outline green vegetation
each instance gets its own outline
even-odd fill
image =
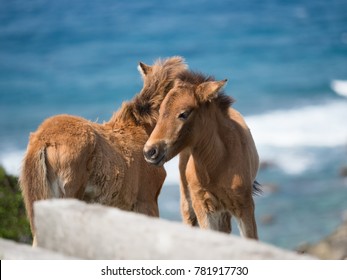
[[[0,237],[26,243],[31,243],[32,238],[29,223],[26,214],[24,204],[20,190],[18,184],[18,178],[10,175],[6,174],[5,170],[0,165]]]

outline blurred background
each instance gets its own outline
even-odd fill
[[[234,107],[245,116],[253,134],[262,162],[257,180],[263,184],[264,194],[256,198],[256,209],[260,239],[275,245],[293,249],[303,244],[315,242],[332,232],[347,216],[347,0],[293,0],[241,1],[237,0],[191,1],[180,0],[168,1],[61,0],[57,1],[41,0],[0,0],[0,163],[9,174],[18,175],[29,134],[47,117],[63,113],[78,115],[97,122],[107,121],[124,100],[128,100],[141,90],[142,82],[136,68],[139,60],[151,65],[156,58],[177,55],[185,57],[190,68],[212,75],[219,79],[229,78],[226,92],[236,99]],[[166,219],[180,221],[177,158],[166,165],[168,176],[160,197],[161,216]]]

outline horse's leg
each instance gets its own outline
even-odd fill
[[[181,195],[180,198],[180,206],[182,218],[184,223],[193,226],[198,226],[197,217],[194,211],[191,200],[189,192],[186,185],[184,185],[181,181],[180,187],[180,191]]]
[[[163,167],[159,168],[155,166],[149,165],[144,159],[142,154],[141,157],[138,162],[139,162],[139,167],[138,169],[140,173],[136,177],[141,178],[136,181],[138,186],[134,189],[133,193],[138,193],[134,200],[134,205],[132,211],[154,217],[159,217],[158,198],[163,184],[166,176],[166,172]]]
[[[33,238],[32,247],[37,247],[37,241],[36,234],[33,233]]]
[[[197,219],[201,229],[209,229],[222,232],[229,233],[231,232],[231,216],[229,212],[216,211],[210,212],[200,204],[195,202],[194,204],[194,208],[197,215]]]
[[[153,217],[159,217],[159,210],[158,205],[156,202],[150,201],[137,201],[134,205],[133,209],[128,209],[134,212],[144,214]]]
[[[190,152],[186,150],[180,153],[179,158],[180,181],[180,206],[182,218],[184,223],[187,224],[194,226],[198,226],[197,218],[193,208],[192,203],[190,192],[188,188],[188,184],[186,176],[186,172],[187,164],[188,161],[190,156]]]
[[[206,191],[203,196],[204,198],[195,194],[194,194],[192,198],[193,203],[192,204],[197,217],[197,220],[201,228],[206,229],[210,229],[222,232],[229,233],[231,232],[231,214],[228,212],[223,210],[218,199],[212,194]]]
[[[198,225],[199,223],[200,228],[205,229],[212,229],[217,230],[217,228],[215,228],[214,217],[213,213],[208,212],[208,211],[205,207],[204,201],[201,200],[196,198],[192,197],[192,206],[197,219]]]
[[[227,233],[231,233],[232,229],[231,224],[231,214],[228,212],[222,212],[220,216],[219,225],[219,231]]]
[[[209,212],[207,213],[208,227],[209,228],[213,230],[220,231],[220,232],[231,233],[231,216],[229,212],[220,211],[218,212]]]
[[[255,207],[254,206],[254,202],[252,196],[251,196],[247,199],[247,203],[242,204],[243,206],[241,210],[240,208],[240,216],[236,217],[238,221],[238,225],[240,232],[241,236],[254,239],[258,239],[257,228],[254,212]]]
[[[95,202],[90,198],[97,195],[98,189],[97,187],[89,183],[89,173],[82,167],[86,165],[82,160],[80,160],[73,163],[68,164],[66,168],[61,170],[58,174],[50,174],[50,178],[51,184],[55,198],[72,198],[82,200],[89,202]]]
[[[128,209],[134,212],[144,214],[153,217],[159,217],[158,197],[165,177],[161,178],[158,174],[153,174],[149,173],[153,176],[141,176],[141,178],[145,178],[148,180],[144,180],[147,184],[143,186],[140,185],[138,189],[139,189],[137,196],[132,209]],[[151,178],[156,178],[156,180],[151,180]]]

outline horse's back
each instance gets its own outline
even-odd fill
[[[236,128],[238,132],[238,136],[240,137],[240,142],[243,143],[241,150],[242,149],[243,149],[242,153],[243,157],[248,154],[247,158],[249,162],[249,166],[251,173],[252,181],[255,177],[257,173],[259,166],[259,158],[256,146],[252,135],[250,130],[243,117],[238,111],[230,107],[229,112],[229,116],[232,121],[237,124]]]
[[[67,115],[58,115],[49,118],[44,121],[39,127],[36,132],[32,133],[30,137],[29,145],[43,145],[48,146],[61,145],[72,146],[78,148],[84,145],[88,145],[94,142],[95,136],[95,131],[93,127],[93,123],[86,120],[80,117],[73,116]]]

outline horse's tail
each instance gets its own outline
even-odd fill
[[[23,160],[21,173],[19,178],[19,182],[23,197],[33,236],[35,235],[35,228],[33,220],[34,217],[33,204],[35,201],[40,200],[51,198],[52,194],[48,178],[46,160],[46,147],[40,147],[39,149],[31,148],[29,146],[26,154]]]
[[[255,195],[257,196],[262,194],[263,192],[261,188],[262,186],[256,179],[253,183],[253,188],[252,192],[254,196]]]

